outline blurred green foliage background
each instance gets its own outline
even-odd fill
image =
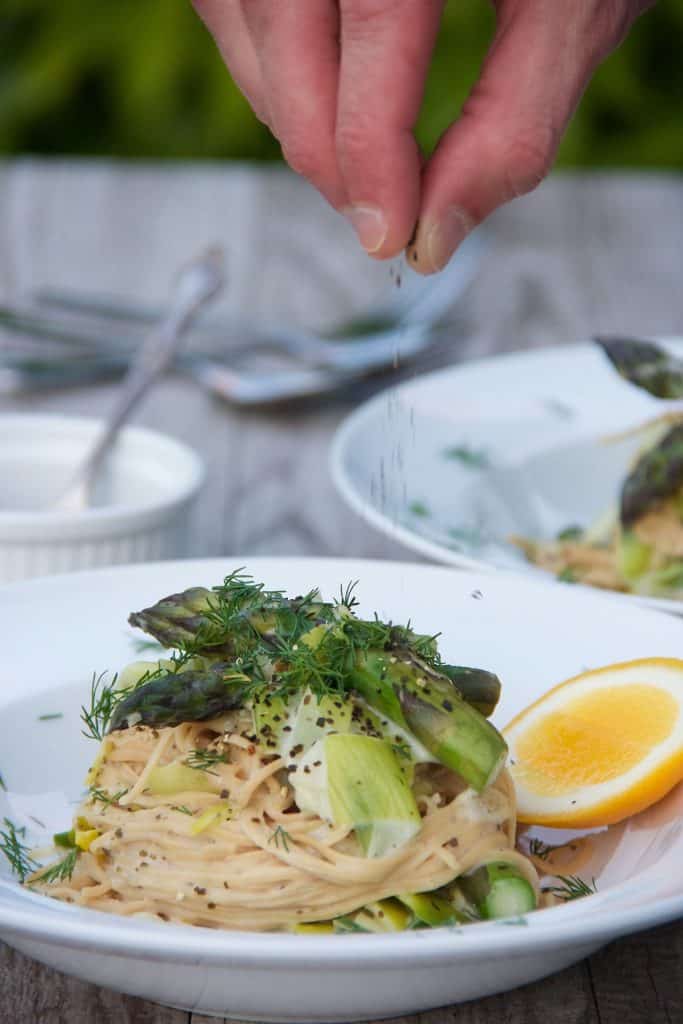
[[[266,129],[257,122],[227,74],[211,40],[186,0],[0,0],[0,153],[91,154],[126,157],[279,159],[279,147]],[[600,68],[563,143],[559,162],[566,166],[624,166],[683,168],[683,62],[680,57],[683,34],[683,0],[662,0],[640,20],[622,48]],[[458,110],[474,78],[491,34],[494,18],[487,0],[457,0],[448,3],[419,127],[420,140],[428,150]]]

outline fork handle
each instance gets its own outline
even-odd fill
[[[59,508],[70,509],[81,507],[87,503],[92,483],[105,457],[123,425],[139,402],[158,378],[171,364],[180,342],[199,311],[206,302],[215,296],[223,285],[221,257],[213,250],[209,250],[204,256],[181,271],[173,299],[166,315],[148,335],[136,354],[122,383],[120,392],[103,433],[57,504]]]

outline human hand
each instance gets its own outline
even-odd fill
[[[447,129],[425,166],[413,134],[445,0],[192,0],[211,31],[234,78],[257,115],[279,139],[287,162],[316,186],[329,202],[351,221],[365,250],[377,258],[393,257],[407,246],[411,267],[425,274],[440,270],[469,231],[503,203],[532,190],[547,175],[568,122],[595,68],[622,40],[635,18],[655,0],[493,0],[497,15],[497,30],[479,77],[458,119]]]

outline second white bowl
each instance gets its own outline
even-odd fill
[[[167,559],[187,555],[191,507],[204,477],[203,465],[193,450],[170,438],[143,428],[124,428],[95,489],[92,506],[80,512],[53,511],[50,507],[69,481],[103,426],[99,420],[47,415],[20,414],[0,416],[0,582],[23,578],[124,563]]]

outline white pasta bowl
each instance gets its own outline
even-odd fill
[[[109,565],[181,557],[187,553],[191,507],[203,480],[203,466],[198,456],[185,445],[156,432],[140,428],[124,428],[97,481],[91,506],[76,512],[50,508],[65,489],[104,425],[99,420],[53,415],[13,414],[0,416],[0,582]]]
[[[124,627],[128,612],[189,586],[214,584],[241,563],[268,586],[299,593],[317,585],[329,597],[351,580],[359,579],[360,612],[412,623],[420,632],[441,632],[441,651],[449,661],[489,668],[502,676],[504,693],[494,720],[500,725],[554,684],[588,667],[635,658],[681,656],[680,621],[636,606],[626,607],[602,596],[511,576],[483,576],[434,567],[372,561],[244,558],[124,567],[14,584],[0,588],[0,618],[7,641],[0,671],[0,771],[8,790],[0,793],[0,817],[16,818],[30,804],[48,829],[63,828],[66,802],[77,800],[95,745],[80,734],[79,707],[87,699],[91,672],[114,668],[136,657],[134,638]],[[122,918],[59,903],[22,889],[0,865],[0,937],[26,954],[84,980],[201,1013],[263,1021],[352,1021],[399,1015],[480,997],[538,979],[579,960],[613,938],[683,916],[683,885],[679,867],[683,849],[683,826],[674,809],[682,794],[675,792],[663,803],[614,831],[610,855],[596,873],[596,894],[513,920],[384,935],[299,935],[217,931]]]

